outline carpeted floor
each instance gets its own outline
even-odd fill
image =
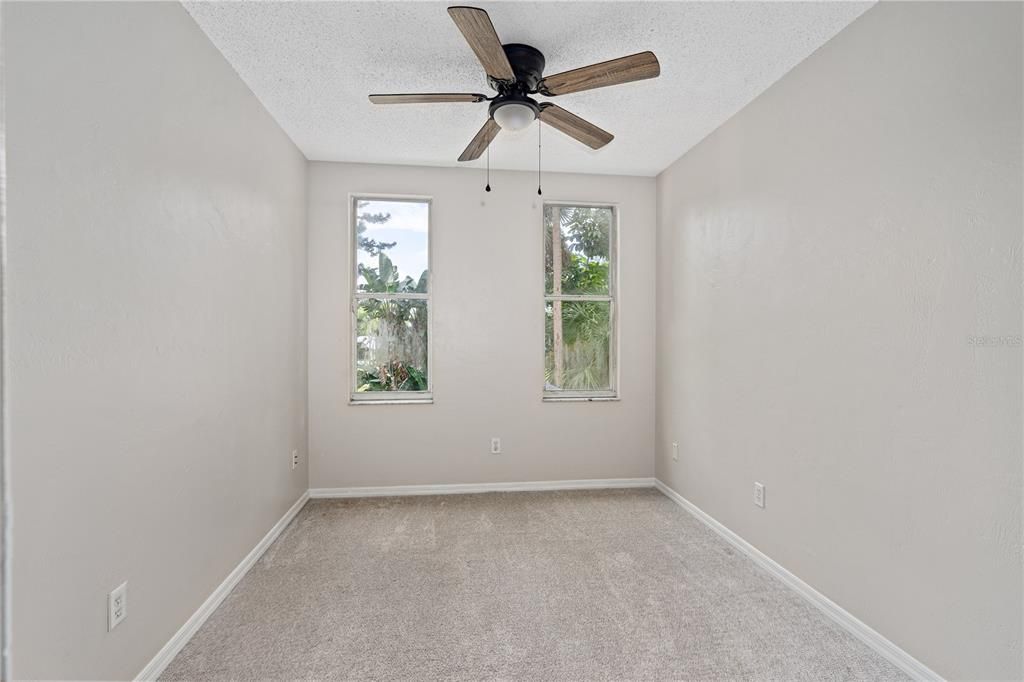
[[[651,490],[514,493],[311,501],[164,672],[163,680],[245,679],[450,680],[904,680],[903,674],[832,623],[657,491]]]

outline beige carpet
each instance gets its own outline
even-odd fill
[[[486,680],[875,680],[906,679],[901,673],[835,625],[655,490],[491,494],[311,501],[170,665],[162,679]]]

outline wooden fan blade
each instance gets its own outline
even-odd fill
[[[458,159],[460,162],[478,159],[496,136],[500,130],[500,126],[492,119],[489,117],[483,126],[474,137],[462,154]]]
[[[497,80],[515,81],[515,75],[500,41],[486,11],[478,8],[459,6],[448,7],[448,12],[483,66],[487,75]]]
[[[594,149],[599,149],[611,141],[615,136],[564,109],[554,104],[548,104],[542,107],[539,116],[541,121]]]
[[[538,91],[550,96],[559,95],[647,79],[654,78],[660,75],[660,65],[653,52],[648,51],[544,77],[538,87]]]
[[[425,94],[369,94],[369,102],[376,104],[454,103],[463,102],[480,102],[486,99],[486,95],[471,93],[427,93]]]

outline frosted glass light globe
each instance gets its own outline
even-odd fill
[[[533,109],[527,105],[516,103],[509,103],[501,106],[496,109],[493,114],[493,118],[498,125],[504,130],[509,131],[517,131],[522,130],[529,126],[535,119],[536,115]]]

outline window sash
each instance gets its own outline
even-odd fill
[[[351,376],[350,403],[402,403],[431,402],[433,397],[432,355],[433,351],[432,331],[433,325],[433,307],[429,294],[407,295],[395,295],[384,297],[374,295],[355,297],[351,306],[350,317],[352,327],[350,368]],[[370,299],[385,300],[423,300],[427,302],[426,364],[427,376],[427,389],[423,391],[357,391],[359,385],[358,370],[358,324],[357,313],[360,301]]]
[[[429,281],[427,293],[403,293],[359,291],[357,223],[358,205],[360,201],[427,203],[427,266],[428,276],[432,281],[433,223],[433,205],[431,197],[421,196],[378,194],[349,194],[349,209],[350,283],[351,291],[349,348],[350,352],[349,365],[350,380],[349,404],[404,404],[431,403],[433,399],[433,282]],[[374,391],[358,392],[358,373],[357,368],[358,346],[358,329],[357,312],[360,302],[367,299],[386,300],[422,300],[427,302],[427,340],[426,347],[427,391]]]
[[[618,336],[619,329],[617,305],[614,299],[607,297],[593,297],[575,298],[567,296],[563,297],[553,297],[545,296],[545,303],[551,300],[595,300],[609,303],[609,329],[610,333],[608,374],[609,378],[609,388],[587,390],[579,389],[551,389],[544,387],[542,399],[556,401],[563,400],[567,401],[574,400],[582,401],[590,398],[607,400],[618,398]]]
[[[555,202],[544,202],[542,210],[542,254],[546,259],[546,250],[549,245],[546,239],[546,228],[544,224],[546,213],[549,208],[563,209],[568,208],[601,208],[610,210],[612,214],[612,219],[610,227],[608,260],[609,270],[608,293],[604,294],[552,294],[545,289],[544,296],[594,296],[614,299],[617,295],[618,271],[618,238],[619,210],[617,204],[606,203],[553,201]],[[600,300],[599,297],[592,300]]]

